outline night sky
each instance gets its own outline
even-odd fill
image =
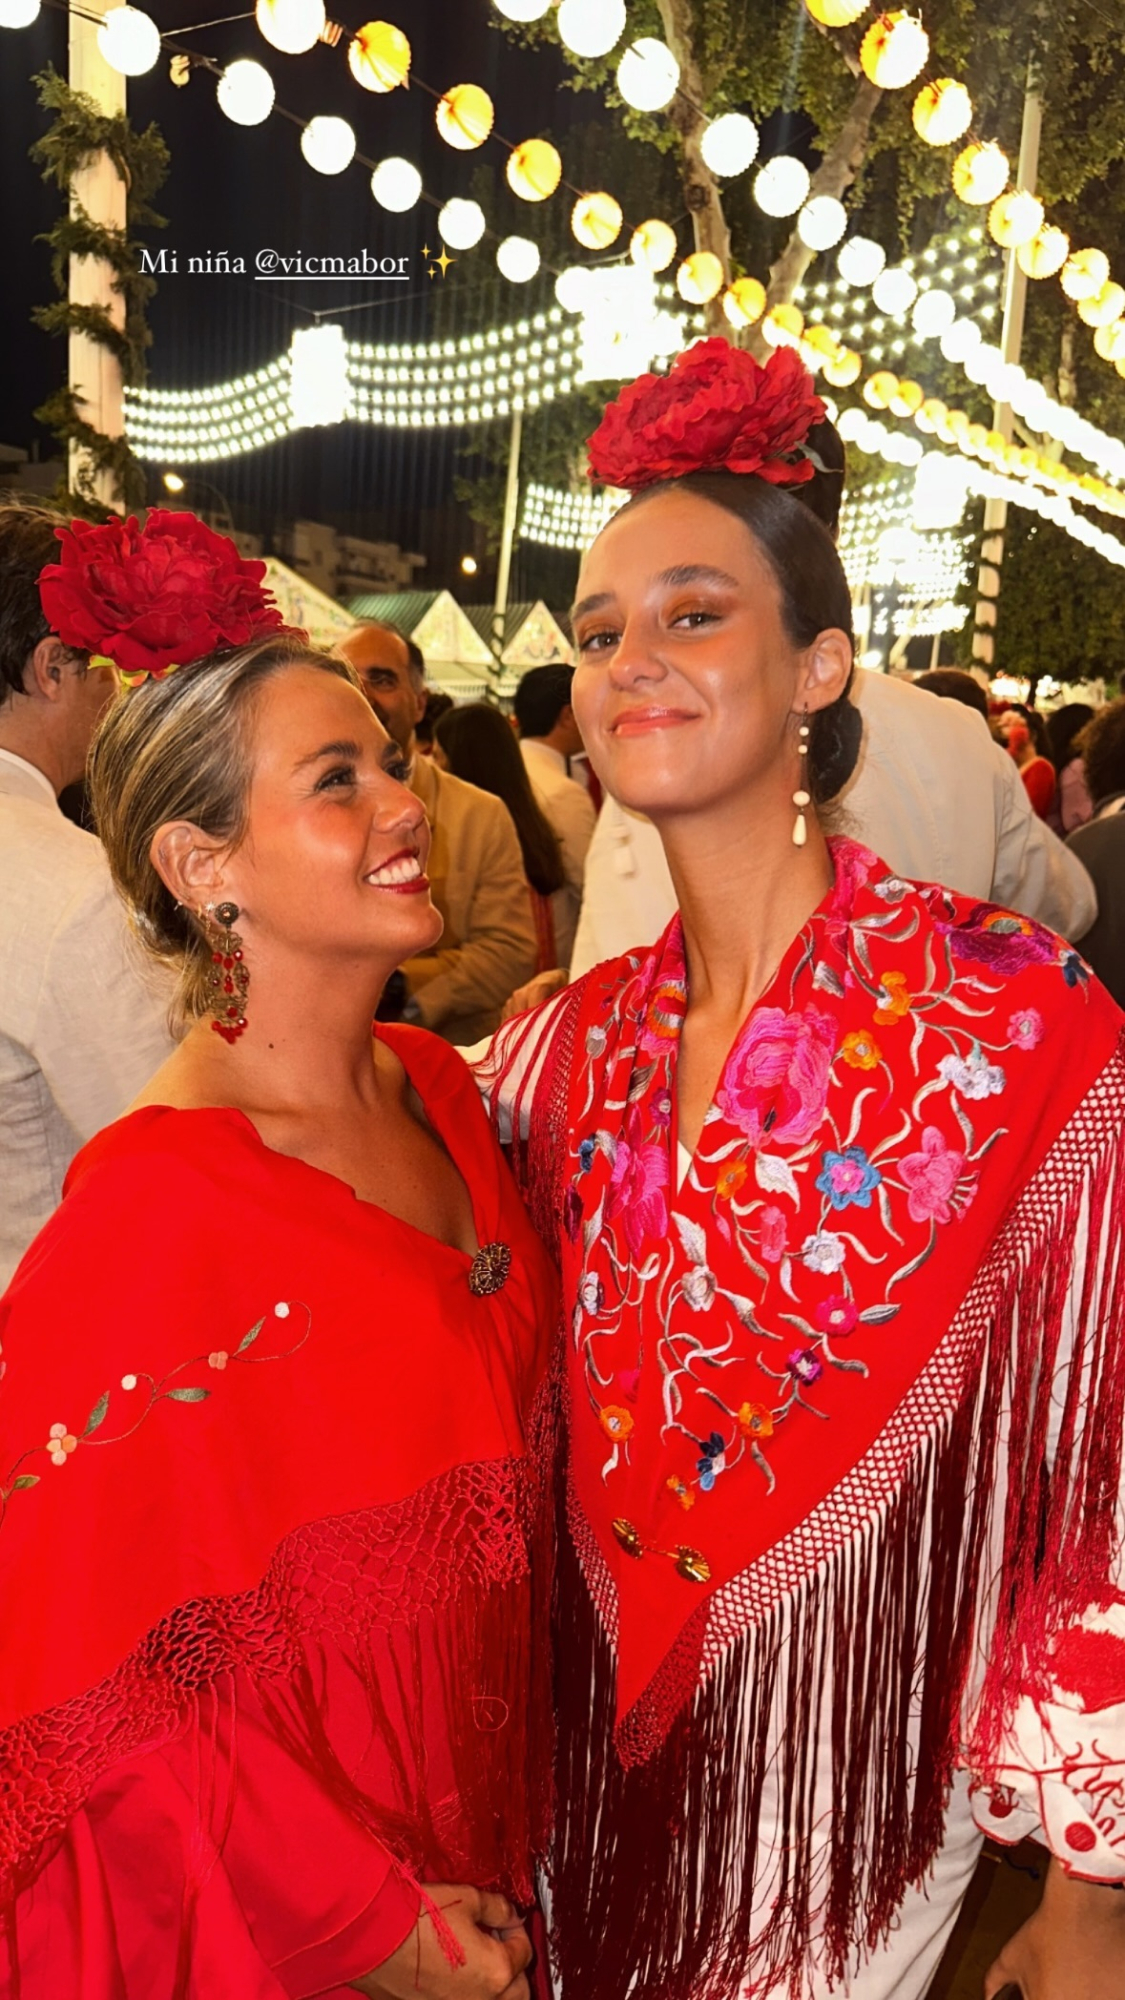
[[[178,251],[180,275],[164,277],[150,308],[152,386],[184,388],[229,378],[276,357],[313,313],[345,306],[349,336],[392,342],[456,330],[456,286],[479,318],[482,286],[496,302],[487,319],[519,318],[550,299],[548,278],[517,288],[499,278],[487,240],[450,271],[441,322],[420,246],[439,244],[433,208],[422,205],[406,216],[388,215],[370,197],[368,170],[355,163],[339,177],[317,175],[301,156],[298,128],[276,116],[250,130],[235,125],[218,110],[213,77],[196,69],[184,90],[171,85],[165,55],[153,71],[128,84],[128,109],[135,128],[156,121],[171,151],[171,170],[156,203],[170,225],[144,240]],[[564,69],[558,50],[521,51],[499,32],[490,0],[384,0],[366,12],[328,10],[346,31],[337,49],[320,45],[301,57],[284,56],[262,40],[252,17],[183,34],[183,44],[222,62],[253,55],[273,74],[279,102],[305,117],[324,111],[348,117],[362,152],[375,159],[400,152],[420,165],[427,191],[441,200],[466,192],[478,157],[503,172],[501,149],[487,145],[480,155],[453,152],[434,132],[433,99],[417,87],[380,97],[359,89],[346,67],[347,35],[373,14],[402,26],[412,42],[414,74],[440,92],[457,82],[478,81],[494,96],[498,130],[514,141],[541,132],[560,138],[571,119],[601,116],[599,100],[557,91]],[[347,424],[301,435],[245,457],[202,468],[228,493],[239,524],[259,529],[298,513],[430,551],[434,561],[423,581],[432,585],[474,533],[464,516],[445,520],[453,473],[472,474],[472,434],[440,431],[422,435]],[[66,16],[47,5],[31,29],[0,31],[0,214],[4,260],[4,343],[0,385],[0,441],[50,454],[54,445],[34,423],[32,410],[65,376],[65,345],[30,326],[31,308],[53,297],[47,248],[32,239],[58,215],[58,196],[41,182],[26,153],[47,122],[29,79],[49,62],[66,72]],[[353,255],[361,249],[411,257],[410,285],[378,288],[255,284],[249,273],[262,246],[283,252]],[[221,12],[210,0],[154,0],[150,10],[164,34]],[[247,277],[186,276],[187,257],[211,250],[245,256]],[[540,236],[535,211],[504,191],[490,226]],[[529,551],[513,580],[515,596],[546,585],[552,574]]]

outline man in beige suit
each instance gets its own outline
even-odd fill
[[[424,668],[397,631],[377,624],[362,624],[343,638],[337,649],[353,666],[380,721],[402,750],[411,770],[408,782],[425,807],[433,835],[428,869],[434,901],[446,925],[441,940],[432,950],[409,961],[403,969],[409,995],[402,1019],[421,1023],[457,1045],[471,1044],[496,1029],[507,997],[533,974],[536,962],[536,940],[531,901],[514,824],[501,800],[439,769],[418,752],[414,732],[425,708]]]

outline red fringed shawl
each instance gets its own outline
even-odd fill
[[[419,1030],[384,1029],[471,1191],[479,1244],[506,1247],[477,1262],[358,1200],[335,1177],[268,1150],[240,1112],[145,1110],[109,1128],[77,1158],[60,1211],[32,1247],[0,1308],[7,1371],[0,1397],[0,1895],[18,1953],[24,1895],[102,1785],[146,1755],[178,1756],[195,1796],[179,1861],[161,1853],[162,1808],[126,1871],[154,1938],[183,1863],[184,1938],[144,1991],[189,1990],[194,1952],[235,1963],[198,1931],[225,1867],[257,1937],[298,1929],[286,1909],[309,1909],[309,1942],[334,1930],[304,1879],[324,1875],[321,1854],[300,1863],[300,1830],[285,1826],[290,1873],[271,1874],[265,1763],[289,1758],[370,1840],[342,1841],[353,1876],[330,1886],[344,1911],[369,1903],[390,1855],[401,1880],[466,1880],[528,1898],[548,1812],[550,1735],[544,1621],[537,1619],[533,1572],[549,1583],[549,1532],[540,1497],[547,1438],[543,1384],[555,1286],[549,1264],[525,1217],[460,1057]],[[257,1797],[261,1821],[250,1884],[237,1882],[240,1813]],[[372,1969],[342,1948],[299,1993]]]
[[[1121,1016],[1069,946],[1022,917],[898,880],[859,846],[832,842],[836,885],[790,949],[731,1050],[688,1175],[677,1187],[675,1064],[688,982],[678,919],[649,954],[598,968],[551,1012],[514,1027],[498,1053],[499,1076],[530,1075],[530,1140],[518,1160],[541,1226],[553,1228],[563,1265],[570,1408],[570,1574],[562,1579],[560,1829],[553,1889],[564,1985],[591,2000],[696,2000],[802,1982],[807,1964],[839,1979],[850,1954],[885,1938],[903,1894],[934,1858],[954,1765],[995,1774],[1015,1701],[1050,1686],[1052,1638],[1094,1604],[1109,1602],[1125,1398],[1125,1325],[1116,1274],[1125,1155]],[[1125,1875],[1125,1816],[1099,1869],[1092,1806],[1069,1859],[1093,1874]],[[764,1785],[776,1801],[781,1856],[756,1852]],[[817,1744],[831,1742],[831,1825],[818,1824]],[[1049,1480],[1046,1461],[1052,1392],[1063,1405]],[[1085,1244],[1085,1280],[1067,1308],[1077,1242]]]

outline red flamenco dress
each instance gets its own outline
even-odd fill
[[[463,1881],[529,1899],[548,1806],[549,1693],[538,1601],[548,1429],[544,1380],[555,1287],[460,1059],[435,1038],[403,1027],[378,1031],[400,1058],[471,1193],[479,1250],[473,1259],[364,1202],[333,1176],[267,1149],[245,1116],[229,1109],[139,1110],[101,1134],[73,1163],[61,1208],[30,1250],[0,1307],[6,1376],[0,1402],[0,1884],[4,1915],[0,1994],[36,2000],[288,2000],[344,1990],[396,1950],[417,1920],[424,1881]]]

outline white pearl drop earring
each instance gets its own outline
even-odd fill
[[[799,784],[792,801],[798,810],[792,833],[793,844],[798,847],[805,846],[808,837],[806,809],[811,802],[811,796],[807,786],[807,761],[810,730],[806,711],[799,728]]]

